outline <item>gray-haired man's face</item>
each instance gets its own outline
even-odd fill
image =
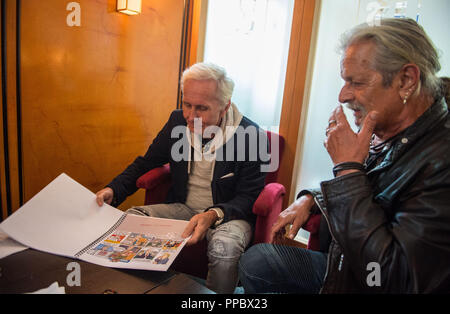
[[[217,83],[212,80],[191,80],[184,81],[183,101],[182,105],[183,111],[183,115],[191,132],[194,132],[194,124],[197,119],[197,124],[201,122],[202,130],[201,128],[202,134],[205,129],[210,126],[219,126],[222,118],[224,117],[229,107],[229,105],[222,107],[216,97]]]
[[[393,126],[399,123],[398,119],[404,107],[398,92],[398,88],[394,85],[393,87],[384,87],[382,75],[371,67],[374,49],[373,44],[368,43],[350,45],[346,51],[341,66],[341,75],[345,82],[339,95],[339,102],[343,103],[354,112],[355,124],[359,127],[361,127],[366,115],[371,111],[376,111],[380,114],[377,120],[377,128],[385,129]]]

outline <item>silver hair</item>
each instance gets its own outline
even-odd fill
[[[231,100],[234,88],[234,83],[232,79],[227,76],[225,69],[215,64],[211,63],[196,63],[184,71],[180,82],[181,88],[182,93],[184,93],[184,82],[191,79],[194,80],[213,80],[217,82],[217,93],[216,97],[222,107],[225,107]]]
[[[438,53],[434,45],[421,26],[412,19],[382,19],[378,25],[370,26],[364,23],[354,28],[342,36],[340,48],[343,53],[350,45],[365,42],[373,42],[376,46],[372,67],[382,75],[383,79],[383,85],[386,87],[391,86],[394,77],[401,69],[405,64],[412,63],[418,66],[420,70],[420,85],[426,92],[435,97],[442,96],[442,86],[441,79],[435,75],[441,70]]]

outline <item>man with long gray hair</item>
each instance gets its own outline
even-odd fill
[[[256,124],[241,114],[235,104],[231,102],[234,84],[223,68],[211,63],[197,63],[183,72],[181,86],[183,98],[182,109],[173,111],[169,119],[152,143],[144,156],[139,157],[101,191],[97,192],[97,201],[100,206],[105,202],[117,206],[137,190],[136,182],[140,176],[154,168],[170,163],[172,185],[165,204],[130,207],[127,213],[132,214],[190,221],[185,230],[183,236],[191,236],[186,245],[195,244],[206,237],[208,241],[208,273],[205,286],[219,293],[233,293],[238,280],[237,266],[239,258],[251,241],[256,217],[252,211],[253,205],[264,186],[266,173],[260,169],[268,160],[267,156],[258,154],[251,156],[252,148],[262,144],[267,149],[267,138],[260,142],[262,132]],[[257,136],[246,136],[243,142],[238,137],[238,129],[258,129]],[[237,155],[244,151],[244,160],[240,160]]]
[[[435,293],[450,292],[450,118],[444,98],[449,92],[448,79],[441,79],[436,76],[440,69],[438,55],[432,43],[421,26],[411,19],[385,19],[377,26],[360,25],[343,36],[342,47],[341,75],[344,82],[338,101],[353,110],[358,133],[353,132],[343,112],[342,106],[338,106],[331,114],[324,144],[334,165],[333,169],[334,179],[322,182],[320,189],[300,191],[296,201],[281,213],[272,230],[273,243],[253,246],[240,259],[240,278],[247,293],[273,292],[304,293]],[[292,225],[287,237],[293,238],[312,213],[322,214],[319,236],[321,251],[314,251],[275,244],[287,225]]]

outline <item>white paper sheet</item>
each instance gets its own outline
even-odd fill
[[[55,282],[50,285],[50,286],[46,288],[40,289],[36,291],[28,293],[26,294],[65,294],[65,287],[63,286],[60,287],[58,283],[59,282]]]
[[[18,252],[28,249],[28,247],[21,244],[11,238],[5,233],[0,229],[0,259]]]
[[[4,221],[0,224],[0,228],[11,237],[22,244],[42,251],[71,257],[105,232],[122,216],[123,212],[106,204],[100,207],[96,204],[96,195],[78,183],[65,174],[61,174],[53,181]]]

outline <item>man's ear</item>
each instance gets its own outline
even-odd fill
[[[229,109],[231,105],[231,101],[230,99],[227,105],[226,105],[224,109],[222,109],[221,116],[222,119],[224,117],[226,113]]]
[[[417,65],[413,64],[405,64],[399,72],[398,74],[399,90],[399,94],[401,99],[407,99],[413,95],[418,89],[420,85],[420,70]]]

